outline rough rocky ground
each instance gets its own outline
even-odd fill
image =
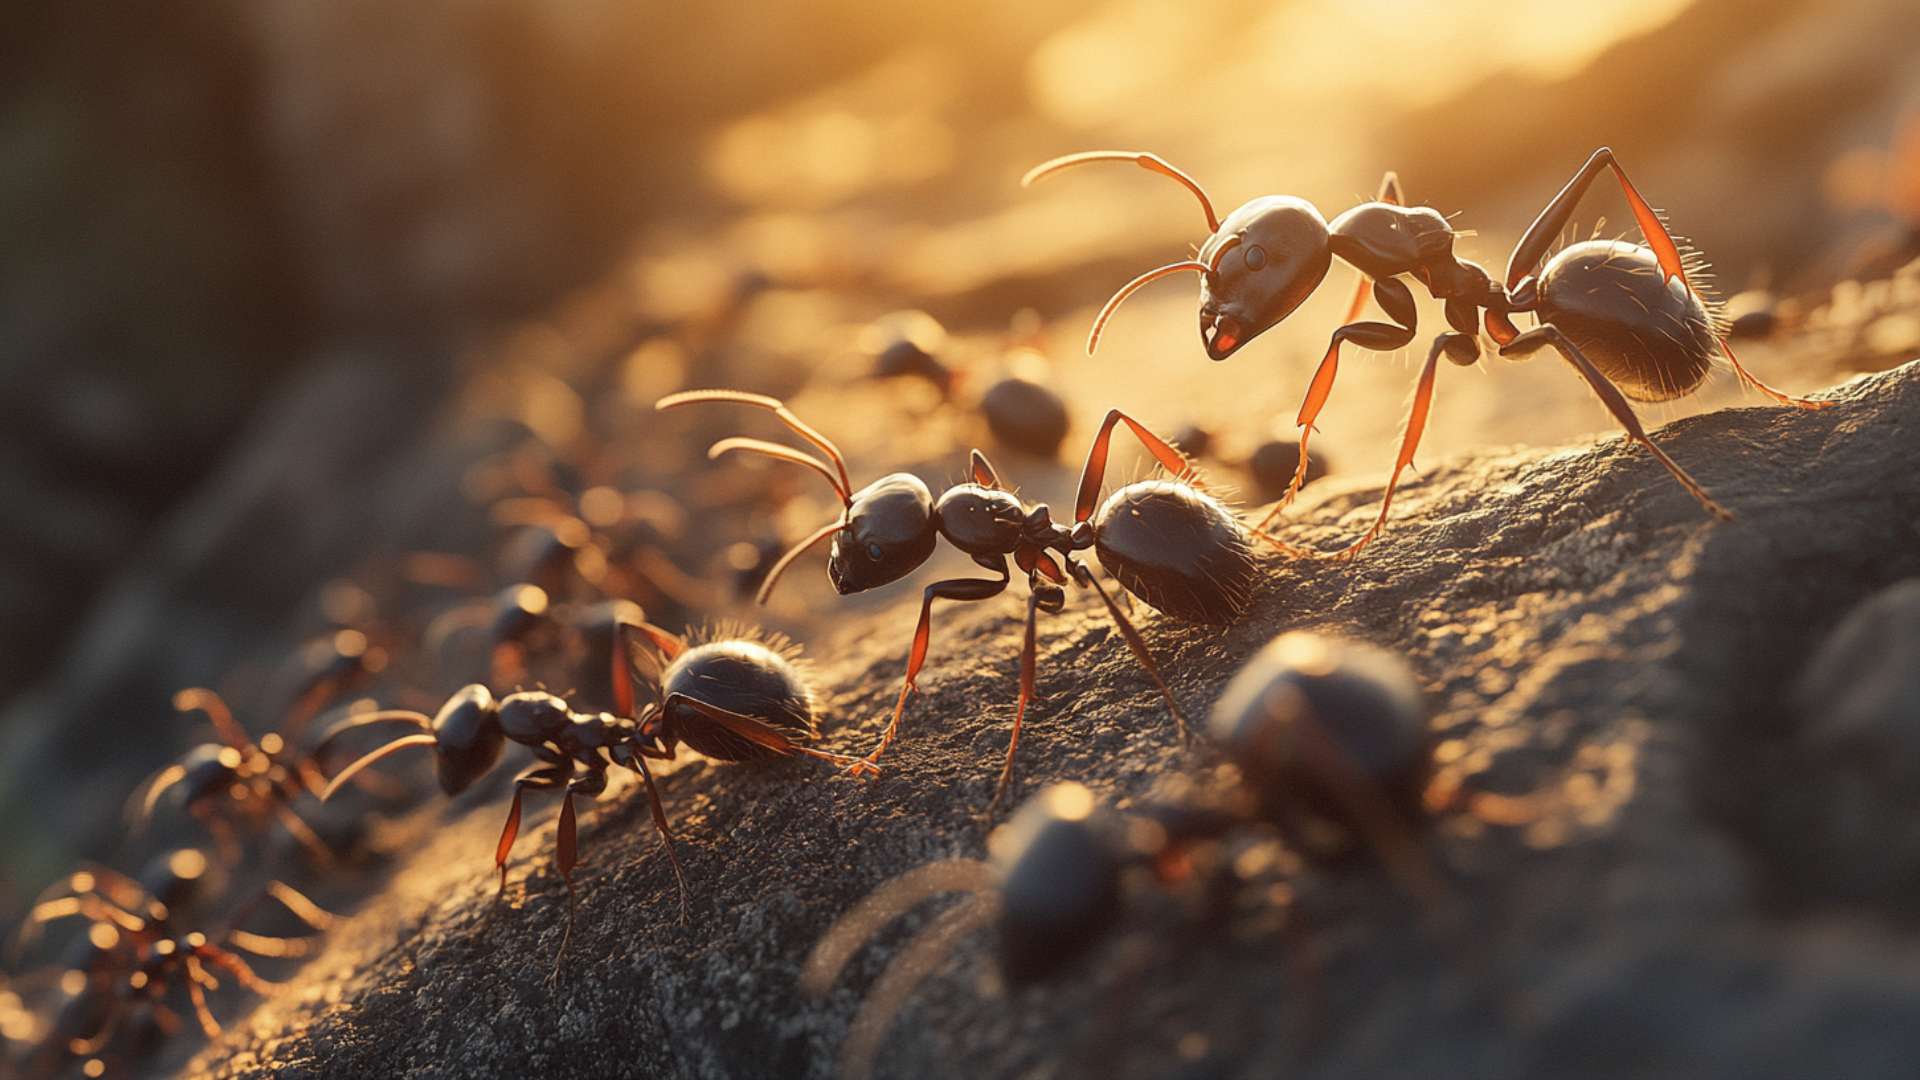
[[[1646,455],[1614,438],[1552,450],[1484,451],[1438,463],[1402,490],[1391,532],[1350,566],[1272,560],[1252,618],[1222,634],[1143,614],[1144,630],[1190,710],[1202,711],[1239,662],[1281,629],[1314,628],[1360,636],[1405,654],[1429,691],[1444,764],[1483,790],[1543,793],[1551,809],[1525,829],[1442,820],[1429,843],[1463,919],[1448,925],[1363,865],[1299,873],[1291,926],[1255,902],[1224,927],[1196,927],[1167,905],[1147,905],[1095,960],[1054,983],[1009,998],[992,985],[984,935],[965,944],[891,1028],[879,1073],[924,1076],[1906,1076],[1919,1046],[1920,954],[1902,876],[1871,869],[1911,864],[1920,847],[1904,830],[1848,824],[1885,845],[1855,844],[1835,866],[1825,814],[1899,811],[1902,799],[1835,799],[1838,789],[1883,782],[1859,755],[1807,755],[1820,703],[1796,709],[1789,691],[1823,636],[1861,597],[1920,571],[1920,365],[1911,364],[1831,390],[1838,407],[1814,413],[1745,406],[1682,420],[1658,432],[1664,446],[1740,516],[1714,525]],[[980,821],[1012,710],[1019,599],[1011,598],[939,613],[932,664],[883,778],[856,782],[796,763],[760,769],[687,764],[663,782],[695,897],[690,925],[676,921],[671,879],[637,790],[619,786],[582,816],[581,911],[563,981],[546,984],[564,905],[549,822],[535,815],[517,847],[505,907],[489,918],[502,785],[388,826],[392,877],[288,984],[189,1066],[215,1076],[826,1076],[860,997],[906,929],[882,935],[823,1001],[803,998],[794,983],[807,949],[834,918],[881,881],[930,859],[982,852]],[[1041,701],[1022,746],[1021,795],[1052,779],[1078,779],[1122,803],[1215,760],[1205,745],[1184,751],[1097,604],[1081,596],[1042,628]],[[912,616],[905,597],[812,652],[834,742],[864,747],[891,704]],[[1328,546],[1363,527],[1376,489],[1319,486],[1287,524],[1291,539]]]

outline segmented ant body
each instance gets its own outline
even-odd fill
[[[1316,634],[1291,631],[1277,638],[1242,666],[1212,710],[1208,729],[1237,772],[1235,785],[1121,812],[1100,806],[1081,784],[1054,784],[1031,799],[989,838],[987,860],[950,859],[913,869],[882,885],[835,923],[817,944],[802,975],[802,986],[823,994],[858,950],[892,919],[936,894],[968,894],[900,949],[868,993],[849,1033],[842,1059],[850,1076],[867,1072],[890,1018],[961,937],[990,923],[997,934],[997,970],[1013,988],[1051,978],[1086,955],[1113,931],[1142,890],[1166,891],[1195,876],[1194,853],[1248,830],[1281,835],[1302,855],[1322,863],[1366,850],[1409,893],[1433,900],[1444,896],[1432,857],[1417,844],[1435,813],[1465,812],[1491,824],[1524,824],[1538,813],[1529,798],[1464,792],[1434,779],[1433,748],[1423,696],[1405,662],[1377,647]],[[1222,863],[1208,893],[1216,903],[1241,881],[1233,866]]]
[[[1088,450],[1070,526],[1054,522],[1046,504],[1028,504],[1004,486],[983,452],[971,451],[970,482],[951,487],[936,499],[921,479],[909,473],[891,473],[856,492],[836,446],[773,398],[727,390],[695,390],[669,396],[656,404],[661,410],[709,402],[744,404],[771,411],[794,432],[824,452],[830,465],[791,447],[749,438],[727,438],[710,448],[711,458],[739,449],[806,466],[826,478],[842,501],[843,513],[790,550],[764,582],[758,597],[763,603],[786,567],[813,545],[832,537],[827,570],[837,593],[851,594],[895,582],[926,562],[942,538],[998,577],[948,579],[925,587],[901,693],[879,743],[853,770],[868,774],[893,740],[929,649],[932,602],[939,599],[973,602],[997,597],[1012,581],[1008,558],[1026,575],[1029,589],[1018,698],[1009,746],[992,805],[997,805],[1010,781],[1023,718],[1034,689],[1037,611],[1062,611],[1068,581],[1097,593],[1132,651],[1159,690],[1184,740],[1185,720],[1138,631],[1078,556],[1090,549],[1126,591],[1156,609],[1185,622],[1222,626],[1238,620],[1250,605],[1255,573],[1247,532],[1232,511],[1191,483],[1189,463],[1173,447],[1117,409],[1109,412]],[[1100,502],[1112,431],[1124,422],[1172,476],[1127,484]]]
[[[208,717],[219,741],[197,745],[139,785],[126,803],[127,817],[136,829],[144,827],[169,793],[175,791],[180,807],[212,835],[225,861],[237,861],[241,848],[239,833],[258,834],[276,822],[320,862],[332,862],[333,852],[293,806],[302,794],[318,794],[325,780],[315,760],[299,747],[308,722],[321,706],[364,673],[358,657],[344,658],[303,679],[300,694],[281,732],[271,732],[254,741],[218,694],[204,687],[178,691],[172,704],[181,712],[201,711]]]
[[[614,631],[617,646],[611,661],[615,712],[578,712],[564,699],[543,691],[519,691],[498,698],[482,684],[466,685],[432,717],[406,710],[386,710],[345,718],[322,737],[322,747],[348,732],[373,724],[399,722],[419,728],[362,756],[335,775],[321,796],[329,799],[366,767],[394,752],[411,747],[431,748],[439,785],[448,796],[464,791],[496,765],[507,741],[529,747],[537,761],[516,776],[509,814],[496,850],[500,896],[504,896],[509,853],[520,828],[523,794],[530,789],[564,791],[556,835],[556,865],[569,893],[568,922],[554,969],[557,977],[573,922],[574,888],[571,875],[578,856],[574,796],[598,797],[606,788],[608,767],[622,766],[640,774],[678,887],[683,920],[688,912],[687,890],[662,802],[646,760],[671,760],[682,743],[710,759],[726,762],[768,760],[799,755],[845,764],[853,759],[808,747],[820,734],[811,691],[790,649],[732,635],[696,645],[648,623],[621,622]],[[641,686],[654,698],[641,707],[636,694]]]
[[[205,995],[221,986],[216,969],[255,993],[266,993],[275,985],[257,975],[239,952],[266,958],[294,958],[310,954],[313,939],[271,936],[238,929],[261,901],[271,898],[315,932],[328,928],[334,918],[292,887],[273,880],[234,913],[225,929],[210,933],[186,929],[185,911],[201,899],[209,866],[203,853],[184,848],[159,858],[136,880],[104,868],[92,867],[73,873],[39,896],[22,929],[21,945],[44,924],[71,917],[84,918],[90,931],[66,960],[61,980],[62,1000],[33,1058],[48,1068],[69,1057],[90,1058],[103,1052],[132,1016],[144,1009],[165,1035],[175,1033],[182,1025],[167,1001],[173,988],[184,985],[197,1022],[209,1039],[222,1031]]]
[[[1524,356],[1551,346],[1571,364],[1634,441],[1644,445],[1707,511],[1724,520],[1731,515],[1648,437],[1627,400],[1665,401],[1696,390],[1716,362],[1724,358],[1741,382],[1782,404],[1815,409],[1826,404],[1792,397],[1761,382],[1742,366],[1727,343],[1717,311],[1692,284],[1688,270],[1698,271],[1607,149],[1601,148],[1545,208],[1515,246],[1503,282],[1453,252],[1458,233],[1432,208],[1406,206],[1396,175],[1388,173],[1376,198],[1327,221],[1309,202],[1290,196],[1260,196],[1220,220],[1198,182],[1150,152],[1098,151],[1058,157],[1026,173],[1026,185],[1066,168],[1093,162],[1129,162],[1178,181],[1199,199],[1211,231],[1194,258],[1156,268],[1127,283],[1105,304],[1088,337],[1089,354],[1118,304],[1150,281],[1191,270],[1201,276],[1200,333],[1208,357],[1222,361],[1296,310],[1323,280],[1335,256],[1355,267],[1361,276],[1343,325],[1334,331],[1299,412],[1301,455],[1294,483],[1257,527],[1262,533],[1306,480],[1306,442],[1334,384],[1343,342],[1375,350],[1398,350],[1414,340],[1417,323],[1413,292],[1400,278],[1409,276],[1443,304],[1450,329],[1435,338],[1422,369],[1401,446],[1375,522],[1363,536],[1335,554],[1350,558],[1381,533],[1399,476],[1411,462],[1430,413],[1438,358],[1472,366],[1481,355],[1477,328],[1482,322],[1503,356]],[[1591,240],[1548,254],[1590,184],[1606,169],[1620,182],[1646,244]],[[1358,321],[1371,294],[1391,321]],[[1539,325],[1523,332],[1510,319],[1531,312]]]

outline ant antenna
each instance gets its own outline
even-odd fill
[[[843,455],[831,440],[803,421],[779,400],[768,396],[725,389],[698,389],[668,395],[656,402],[656,410],[661,411],[704,402],[721,402],[743,404],[771,411],[794,432],[822,451],[834,467],[831,472],[817,459],[788,447],[755,439],[733,438],[723,440],[709,449],[709,457],[715,457],[735,449],[758,453],[814,468],[827,478],[841,498],[843,505],[850,506],[852,488]]]
[[[1064,169],[1083,164],[1105,161],[1131,162],[1145,169],[1169,177],[1187,188],[1199,200],[1206,217],[1210,233],[1219,231],[1220,223],[1209,198],[1200,184],[1185,172],[1153,153],[1134,151],[1091,151],[1062,156],[1043,163],[1028,171],[1021,179],[1021,187],[1028,187],[1037,181]]]
[[[1088,337],[1086,351],[1089,356],[1094,355],[1105,325],[1121,304],[1136,291],[1148,284],[1161,278],[1191,270],[1209,278],[1216,273],[1226,253],[1241,242],[1241,237],[1235,236],[1226,239],[1215,253],[1210,264],[1193,259],[1165,265],[1143,273],[1121,287],[1105,304],[1096,318]]]

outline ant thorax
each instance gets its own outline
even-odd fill
[[[940,498],[934,508],[935,528],[955,547],[970,555],[1001,555],[1013,553],[1027,539],[1029,511],[1018,497],[1007,491],[967,482],[948,489]]]

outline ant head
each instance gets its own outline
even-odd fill
[[[1001,910],[1000,928],[1002,969],[1010,983],[1020,984],[1043,978],[1082,954],[1109,929],[1120,913],[1123,852],[1116,837],[1117,823],[1099,807],[1091,791],[1075,782],[1049,786],[1022,806],[989,840],[990,860],[1000,882]]]
[[[1359,205],[1337,216],[1331,225],[1332,243],[1342,257],[1371,276],[1382,277],[1401,273],[1451,251],[1455,234],[1443,215],[1430,207],[1407,207],[1377,201]]]
[[[1292,313],[1321,284],[1331,264],[1328,224],[1311,204],[1291,196],[1268,196],[1253,200],[1234,210],[1202,247],[1196,259],[1211,269],[1202,276],[1199,319],[1201,337],[1209,358],[1224,361],[1242,346]]]
[[[219,743],[206,743],[195,747],[180,759],[181,773],[179,781],[182,803],[191,807],[206,799],[224,794],[234,782],[243,760],[241,752],[233,747]]]
[[[830,548],[828,570],[835,589],[844,596],[898,581],[924,563],[932,553],[939,537],[932,496],[924,482],[909,473],[894,473],[855,493]]]
[[[190,902],[207,882],[211,865],[205,853],[195,848],[180,848],[155,857],[143,868],[138,883],[151,899],[167,908],[176,910]]]
[[[452,696],[431,721],[437,778],[442,789],[448,795],[458,794],[491,769],[498,760],[504,747],[504,735],[501,723],[501,706],[484,685],[470,684]]]

